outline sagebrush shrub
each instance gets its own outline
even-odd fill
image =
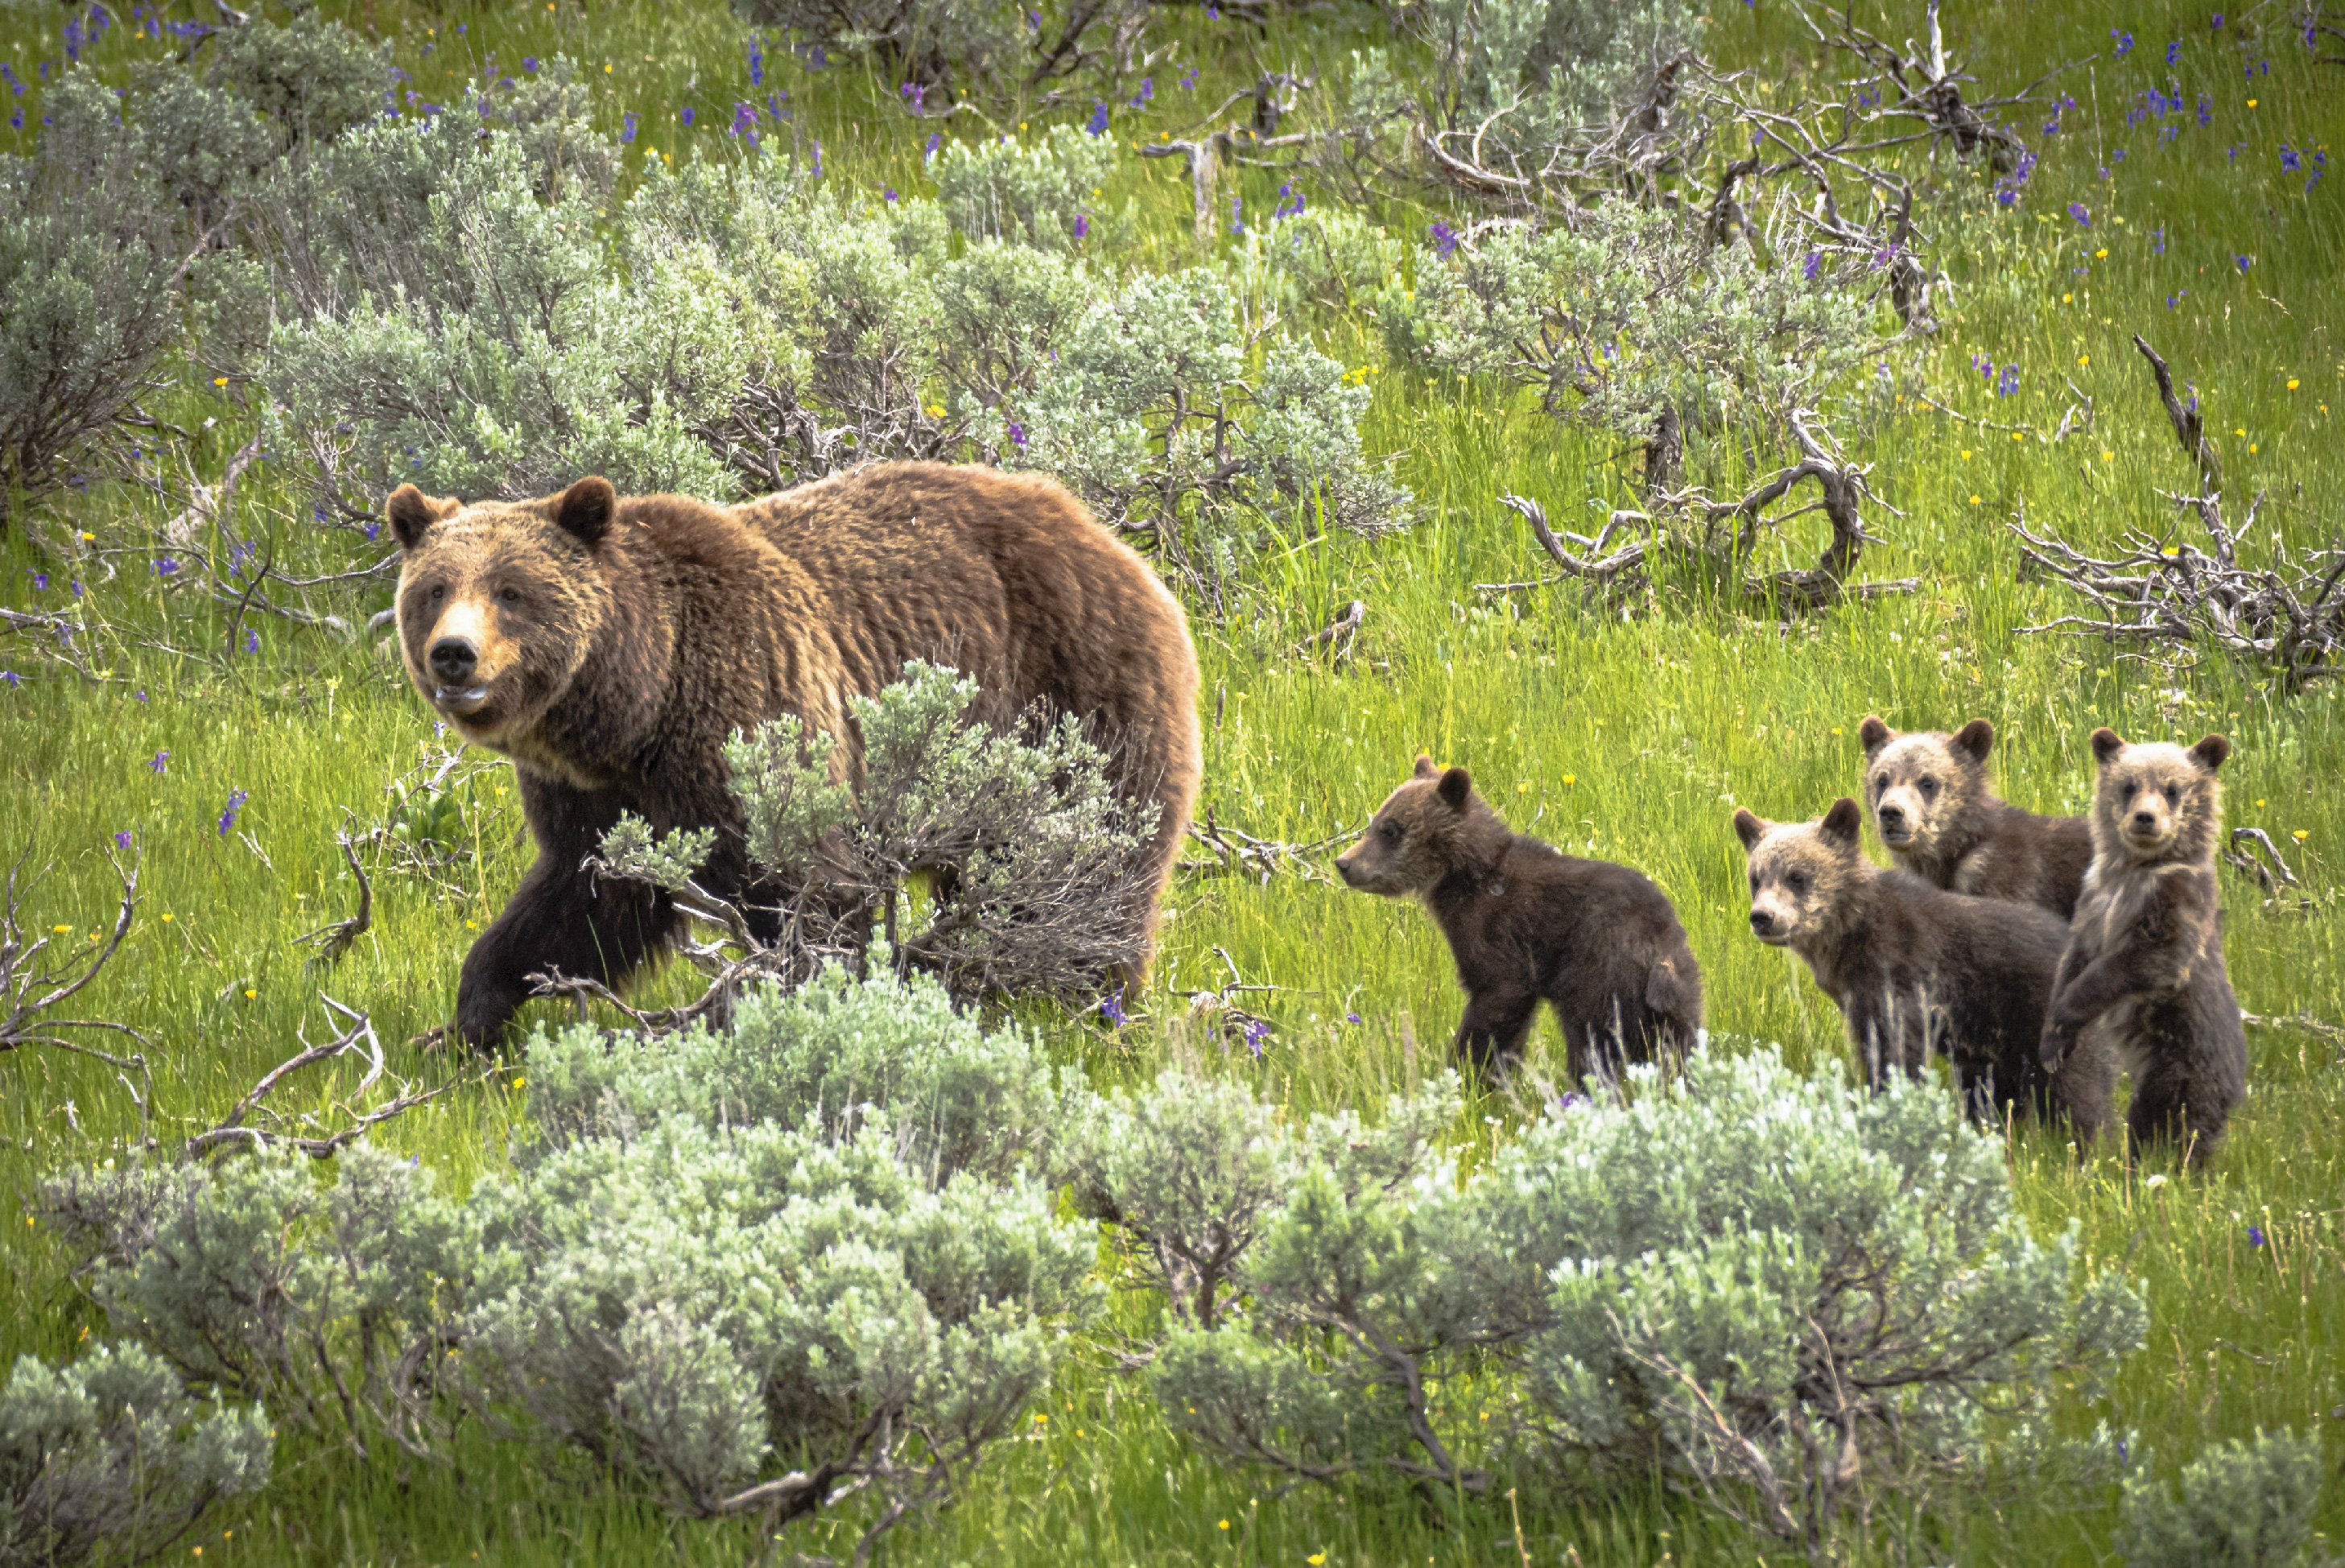
[[[1417,255],[1416,300],[1389,304],[1388,327],[1406,352],[1436,368],[1535,387],[1547,411],[1644,448],[1647,490],[1657,496],[1678,487],[1687,433],[1727,433],[1775,447],[1793,407],[1819,407],[1846,389],[1851,371],[1886,354],[1903,334],[1880,308],[1887,276],[1870,272],[1871,259],[1809,253],[1802,260],[1781,254],[1769,265],[1744,244],[1714,244],[1698,217],[1610,198],[1558,225],[1502,224],[1425,245]]]
[[[2322,1446],[2317,1437],[2259,1431],[2254,1439],[2211,1445],[2182,1468],[2176,1489],[2142,1472],[2127,1478],[2115,1547],[2130,1568],[2291,1568],[2305,1562],[2324,1478]]]
[[[99,1345],[79,1361],[54,1369],[31,1355],[20,1357],[0,1394],[0,1563],[14,1568],[63,1568],[97,1557],[113,1563],[147,1561],[174,1547],[214,1502],[256,1492],[269,1479],[273,1444],[264,1410],[196,1402],[161,1361],[135,1346]]]
[[[946,144],[931,167],[943,208],[955,228],[969,237],[1018,239],[1041,248],[1062,249],[1075,243],[1078,220],[1095,208],[1095,194],[1116,168],[1119,150],[1112,137],[1089,135],[1080,128],[1061,124],[1030,145],[1010,137]]]
[[[1493,1453],[1512,1450],[1572,1474],[1660,1474],[1761,1530],[1818,1545],[1860,1495],[1915,1499],[1933,1480],[1977,1474],[1991,1452],[1987,1411],[2040,1421],[2056,1390],[2104,1374],[2139,1343],[2147,1320],[2137,1294],[2113,1272],[2086,1276],[2074,1233],[2038,1242],[2016,1213],[2000,1143],[1966,1128],[1942,1096],[1913,1087],[1868,1097],[1830,1077],[1805,1080],[1765,1054],[1695,1058],[1680,1084],[1641,1070],[1623,1103],[1566,1102],[1464,1179],[1451,1158],[1421,1152],[1407,1180],[1359,1180],[1325,1158],[1304,1167],[1249,1254],[1247,1313],[1213,1330],[1172,1334],[1158,1373],[1171,1419],[1228,1454],[1313,1476],[1367,1468],[1472,1486]]]

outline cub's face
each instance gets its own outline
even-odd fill
[[[467,504],[426,497],[412,486],[401,486],[391,498],[387,511],[404,554],[396,607],[404,663],[419,692],[470,741],[492,747],[507,744],[534,723],[563,692],[582,664],[607,613],[608,593],[597,552],[616,505],[608,482],[594,478],[547,501]]]
[[[1373,818],[1362,839],[1337,857],[1336,867],[1347,885],[1355,889],[1389,896],[1406,896],[1429,892],[1453,869],[1452,845],[1464,823],[1472,796],[1470,776],[1464,768],[1438,769],[1427,756],[1419,755],[1413,777],[1392,793]]]
[[[1775,946],[1795,945],[1829,928],[1842,895],[1856,875],[1863,814],[1854,800],[1843,797],[1818,822],[1774,824],[1744,809],[1737,811],[1732,824],[1746,851],[1752,933],[1761,941]]]
[[[1866,756],[1864,798],[1883,845],[1895,854],[1927,856],[1964,812],[1985,789],[1985,763],[1995,738],[1991,723],[1977,719],[1953,734],[1924,731],[1899,734],[1876,717],[1867,716],[1859,728]]]
[[[2136,863],[2204,853],[2210,848],[2221,813],[2220,784],[2216,774],[2230,750],[2226,738],[2210,734],[2190,748],[2165,743],[2130,744],[2106,728],[2096,732],[2091,740],[2099,767],[2095,805],[2096,826],[2102,840],[2116,845]]]

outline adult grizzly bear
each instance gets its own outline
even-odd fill
[[[671,495],[620,498],[604,478],[583,479],[557,496],[513,503],[435,500],[407,485],[390,496],[387,515],[405,554],[397,602],[402,653],[414,683],[466,739],[512,756],[539,858],[462,965],[455,1027],[467,1042],[492,1044],[528,995],[527,975],[553,969],[616,985],[672,936],[680,921],[665,895],[581,869],[624,810],[655,828],[716,826],[720,840],[701,878],[712,893],[736,898],[752,882],[722,749],[730,735],[787,713],[844,742],[834,767],[851,777],[857,761],[848,699],[878,693],[914,658],[955,667],[980,683],[986,719],[1006,723],[1038,705],[1079,717],[1111,758],[1125,797],[1157,808],[1149,872],[1161,899],[1201,776],[1194,656],[1181,608],[1151,570],[1053,481],[974,467],[898,462],[870,466],[734,507]]]

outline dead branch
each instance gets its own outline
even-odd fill
[[[2278,847],[2263,828],[2252,826],[2234,827],[2223,857],[2232,866],[2254,875],[2266,892],[2277,892],[2279,886],[2299,886],[2299,878],[2287,865]]]
[[[1330,848],[1357,835],[1349,830],[1302,845],[1262,838],[1217,824],[1213,807],[1208,807],[1203,823],[1191,822],[1188,836],[1206,848],[1214,857],[1210,861],[1183,860],[1177,868],[1187,874],[1208,875],[1245,875],[1266,886],[1274,875],[1283,872],[1329,885],[1335,884],[1317,867],[1317,857]]]
[[[296,938],[297,945],[317,944],[313,962],[322,968],[331,968],[358,939],[371,927],[371,884],[358,856],[353,837],[346,831],[337,834],[337,841],[359,886],[359,906],[352,916],[320,927]]]
[[[2178,401],[2168,365],[2138,333],[2133,337],[2134,345],[2148,364],[2168,420],[2183,450],[2198,466],[2204,492],[2210,497],[2220,493],[2220,465],[2205,432],[2203,420],[2195,393],[2187,408]]]
[[[1358,633],[1365,621],[1366,607],[1363,601],[1352,600],[1339,615],[1325,627],[1296,643],[1292,651],[1300,655],[1324,644],[1332,646],[1335,662],[1341,663],[1350,657],[1355,646]]]
[[[322,1159],[384,1123],[440,1098],[469,1074],[453,1074],[430,1089],[395,1079],[397,1092],[391,1099],[363,1110],[357,1104],[388,1074],[383,1049],[367,1013],[349,1007],[320,992],[320,1002],[346,1025],[340,1035],[317,1046],[309,1045],[264,1074],[218,1124],[188,1138],[181,1147],[181,1158],[191,1160],[218,1148],[285,1147]],[[263,1102],[284,1082],[305,1069],[348,1055],[361,1055],[369,1066],[360,1083],[331,1108],[348,1120],[330,1131],[318,1131],[319,1118],[305,1114],[298,1119],[309,1131],[294,1131]],[[266,1117],[274,1126],[252,1126],[255,1116]]]
[[[39,882],[38,875],[28,881],[24,874],[32,852],[29,844],[10,867],[0,911],[0,1054],[27,1048],[55,1049],[96,1060],[114,1069],[139,1115],[141,1141],[148,1138],[153,1106],[152,1075],[144,1048],[121,1054],[91,1044],[83,1032],[121,1034],[144,1047],[150,1044],[140,1031],[116,1021],[49,1016],[54,1009],[86,988],[118,952],[135,917],[140,862],[135,855],[128,868],[108,855],[122,886],[113,930],[87,957],[76,958],[62,948],[51,953],[53,938],[71,933],[66,928],[42,936],[26,931],[23,905]]]

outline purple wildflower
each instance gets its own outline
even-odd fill
[[[1360,1025],[1363,1021],[1360,1015],[1355,1011],[1347,1009],[1344,1018],[1346,1023],[1352,1025]]]
[[[924,163],[933,161],[940,147],[942,138],[940,132],[930,132],[924,152]]]
[[[177,559],[165,553],[155,558],[152,563],[152,570],[157,576],[168,577],[176,573],[180,570],[182,563]]]
[[[1088,133],[1095,137],[1104,135],[1110,125],[1110,109],[1103,100],[1098,100],[1095,104],[1085,127]]]
[[[2248,1239],[2251,1248],[2259,1249],[2266,1245],[2267,1238],[2259,1227],[2251,1224],[2248,1229]]]
[[[898,193],[891,187],[885,187],[883,190],[883,199],[885,203],[892,205],[897,203],[899,199]]]
[[[1250,1019],[1246,1026],[1244,1033],[1246,1044],[1255,1058],[1259,1060],[1264,1055],[1265,1042],[1271,1031],[1267,1024],[1258,1019]]]
[[[1459,246],[1459,236],[1452,227],[1444,222],[1436,220],[1429,225],[1428,233],[1438,256],[1446,258],[1454,254]]]
[[[218,821],[218,835],[223,838],[233,829],[241,808],[249,799],[249,792],[241,789],[232,789],[226,805]]]
[[[1071,228],[1072,237],[1079,240],[1085,238],[1090,231],[1090,221],[1087,214],[1080,212],[1075,216]]]
[[[2244,276],[2249,272],[2252,265],[2252,259],[2249,255],[2234,255],[2235,263],[2240,274]]]
[[[0,683],[4,683],[13,689],[20,687],[22,683],[22,676],[14,670],[0,671]]]
[[[2135,46],[2134,35],[2128,30],[2118,28],[2111,28],[2111,36],[2115,42],[2114,54],[2116,57],[2122,58],[2130,53]]]
[[[1243,217],[1243,196],[1232,196],[1232,215],[1230,222],[1230,232],[1233,235],[1239,235],[1245,232],[1245,227]]]
[[[1128,1015],[1122,1006],[1123,989],[1119,987],[1116,991],[1101,999],[1099,1005],[1102,1017],[1112,1026],[1120,1028],[1129,1022]]]
[[[2166,63],[2170,66],[2177,63],[2182,48],[2179,39],[2170,42],[2167,48],[2165,57]]]
[[[2212,15],[2211,23],[2211,30],[2219,30],[2225,25],[2225,13],[2217,12]]]
[[[624,115],[621,140],[623,144],[632,144],[635,139],[639,126],[639,119],[635,113],[629,111]]]
[[[1154,94],[1152,75],[1142,77],[1138,93],[1129,101],[1131,106],[1136,109],[1142,107],[1152,101]]]
[[[2188,291],[2187,288],[2167,296],[2167,308],[2171,311],[2177,309],[2181,298],[2187,298]]]
[[[749,44],[748,60],[749,76],[753,87],[762,86],[765,66],[765,59],[761,37],[753,35]]]
[[[1199,73],[1198,67],[1192,66],[1179,78],[1178,86],[1186,90],[1193,90],[1196,87]]]
[[[133,834],[128,830],[119,830],[113,835],[117,847],[127,852],[133,846]]]
[[[813,145],[813,156],[811,168],[812,177],[819,180],[823,172],[823,145],[818,139]]]
[[[160,750],[148,761],[147,765],[151,774],[161,774],[167,772],[171,754],[167,750]]]
[[[525,56],[522,62],[524,72],[528,74],[535,74],[540,68],[540,61],[535,56]]]
[[[2281,172],[2292,174],[2300,172],[2301,161],[2299,154],[2288,144],[2283,142],[2279,150]]]
[[[909,103],[915,115],[923,112],[927,87],[925,84],[914,81],[907,81],[900,85],[899,95]]]
[[[1820,251],[1812,250],[1805,256],[1802,265],[1803,276],[1808,282],[1818,281],[1822,268],[1822,258]]]
[[[695,125],[696,117],[696,110],[695,106],[687,105],[681,108],[679,115],[681,124],[688,128]]]
[[[33,585],[36,591],[46,591],[49,585],[49,577],[45,572],[28,569],[28,574],[33,578]]]
[[[756,106],[746,101],[736,101],[729,133],[737,137],[754,130],[758,119],[758,112]]]
[[[1029,443],[1029,437],[1022,424],[1015,420],[1007,422],[1007,436],[1012,445],[1021,450],[1025,450]]]
[[[261,647],[261,640],[257,629],[247,628],[242,646],[243,652],[249,654],[258,653]]]
[[[2081,203],[2071,202],[2066,208],[2068,215],[2082,226],[2090,229],[2092,223],[2088,209]]]
[[[2161,224],[2153,230],[2151,236],[2151,249],[2153,254],[2161,255],[2165,254],[2167,247],[2167,233],[2165,226]]]
[[[2005,367],[1995,389],[1998,396],[2008,397],[2016,394],[2020,388],[2021,368],[2015,362]]]
[[[84,583],[78,579],[70,580],[70,591],[74,598],[77,600],[85,597],[86,592]]]

